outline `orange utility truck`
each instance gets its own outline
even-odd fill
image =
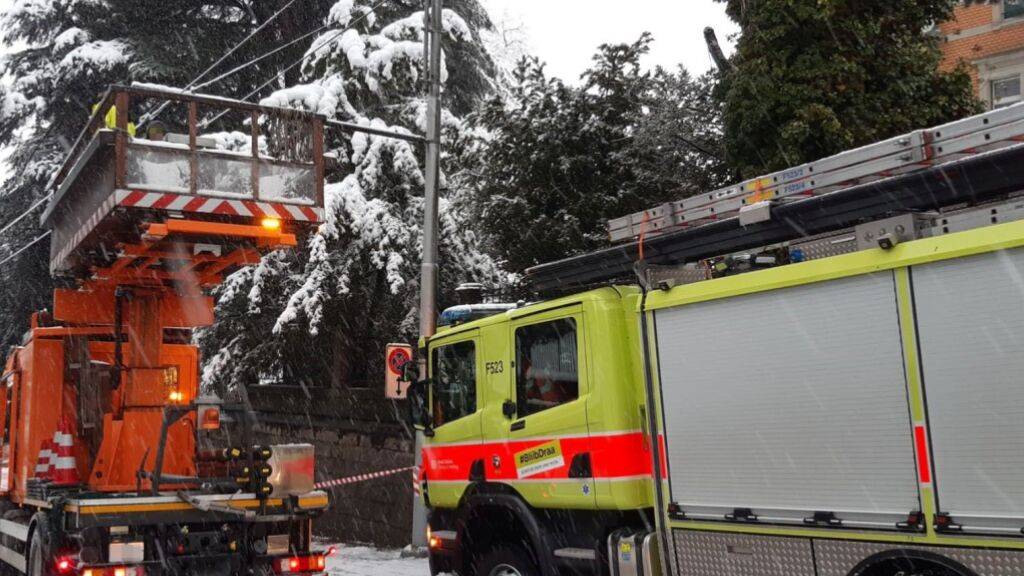
[[[22,342],[8,355],[0,380],[0,514],[0,565],[7,571],[42,576],[149,576],[165,574],[299,574],[323,572],[326,557],[311,551],[311,520],[329,504],[327,494],[315,490],[312,446],[256,446],[252,436],[254,422],[248,410],[199,393],[199,350],[189,342],[191,329],[212,324],[214,303],[207,291],[236,269],[254,263],[267,251],[292,248],[323,219],[323,117],[150,86],[114,87],[107,92],[59,173],[43,221],[51,234],[51,271],[58,282],[51,311],[35,313]],[[169,106],[181,124],[153,141],[129,134],[130,115]],[[212,136],[200,133],[204,119],[228,117],[247,130]],[[109,127],[104,119],[113,108],[117,123]]]

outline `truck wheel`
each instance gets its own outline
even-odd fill
[[[522,547],[514,545],[499,545],[499,546],[482,555],[474,566],[474,576],[539,576],[540,572],[536,566],[530,553]]]
[[[53,562],[50,537],[49,521],[45,514],[39,513],[34,518],[35,524],[30,541],[26,568],[27,576],[53,576]]]

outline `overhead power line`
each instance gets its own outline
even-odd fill
[[[191,80],[184,88],[186,90],[192,89],[199,81],[238,51],[244,45],[258,34],[290,7],[298,0],[290,0],[287,4],[280,9],[239,42],[237,43],[216,61],[202,72]],[[139,122],[140,125],[155,119],[169,106],[170,102],[164,102],[153,111],[144,115]]]
[[[46,202],[52,197],[52,192],[38,201],[24,212],[2,228],[0,231],[0,235],[3,234]]]
[[[2,266],[18,257],[27,250],[44,239],[51,235],[51,231],[47,231],[30,242],[0,262],[0,266]]]
[[[320,43],[314,48],[309,49],[302,57],[285,69],[277,72],[274,78],[257,89],[254,93],[271,83],[279,75],[290,70],[301,63],[309,53],[313,53],[329,43],[342,34],[352,29],[355,25],[364,20],[377,9],[383,5],[387,0],[379,0],[366,11],[354,19],[348,22],[344,29],[339,30]],[[268,57],[298,41],[325,29],[329,25],[325,25],[287,44],[254,59],[195,87],[198,90],[218,82]]]
[[[241,65],[210,80],[201,84],[194,86],[194,90],[201,90],[209,86],[217,83],[249,67],[266,59],[283,50],[320,32],[329,27],[329,25],[323,25],[316,29],[290,41]]]
[[[301,57],[282,70],[276,71],[272,77],[242,98],[242,100],[249,100],[274,82],[282,75],[290,71],[304,62],[308,54],[316,52],[333,41],[337,37],[352,29],[354,25],[365,19],[389,0],[379,0],[365,12],[348,23],[346,27],[328,36],[314,47],[310,49]],[[201,121],[201,126],[205,128],[225,115],[226,110],[209,119]],[[260,57],[246,65],[251,65],[263,57]],[[314,34],[327,26],[325,26],[307,35]],[[239,71],[243,66],[227,74]],[[204,87],[210,83],[206,83],[196,89]],[[209,82],[219,80],[215,79]]]
[[[241,48],[245,44],[254,37],[296,2],[296,0],[290,0],[287,4],[280,9],[242,40],[238,43],[220,58],[192,80],[186,88],[194,86],[198,82],[204,77],[215,69]]]

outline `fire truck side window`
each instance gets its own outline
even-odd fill
[[[475,413],[477,408],[476,395],[476,359],[475,346],[472,341],[466,341],[436,348],[433,352],[433,410],[434,426],[438,427]]]
[[[579,396],[579,384],[577,362],[577,333],[575,319],[566,318],[550,322],[523,327],[516,330],[516,382],[517,416],[521,418],[576,400]]]

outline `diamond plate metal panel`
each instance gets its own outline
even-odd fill
[[[836,540],[814,540],[814,549],[817,562],[818,576],[848,576],[853,568],[863,560],[873,555],[895,549],[906,549],[925,551],[948,558],[960,563],[980,576],[1024,576],[1024,552],[1003,550],[952,548],[928,546],[897,546],[892,544],[870,543]]]
[[[810,539],[784,538],[763,536],[675,530],[674,538],[678,561],[678,576],[815,576],[814,559]]]

